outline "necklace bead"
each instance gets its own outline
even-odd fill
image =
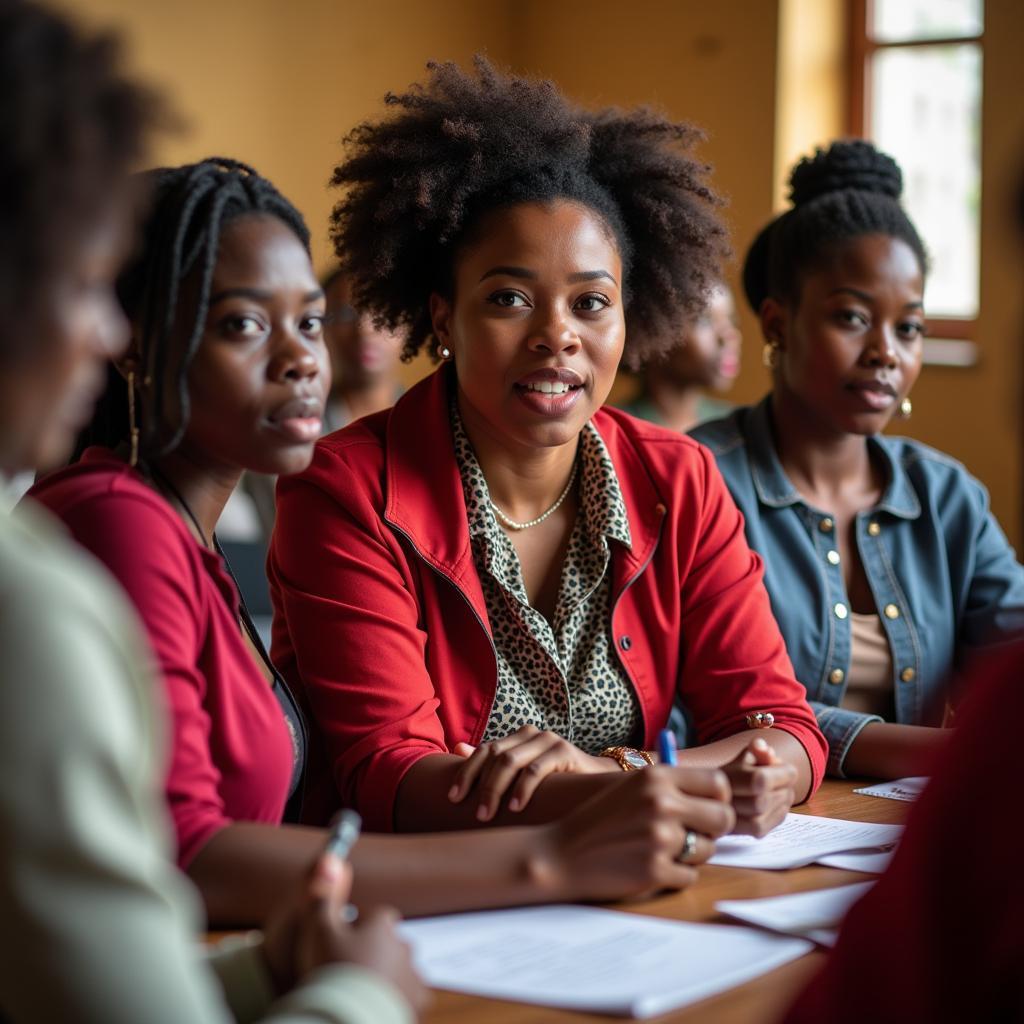
[[[513,520],[504,513],[493,500],[489,500],[492,511],[500,522],[508,528],[514,531],[521,531],[539,524],[552,515],[560,506],[568,495],[576,479],[578,466],[578,460],[574,465],[567,485],[552,506],[536,518],[522,523]]]

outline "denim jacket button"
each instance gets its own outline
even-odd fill
[[[873,537],[877,536],[881,533],[881,529],[880,524],[874,521],[868,524],[867,530],[868,534]]]
[[[915,669],[912,667],[905,667],[900,673],[900,678],[903,682],[908,683],[913,681],[916,675]]]
[[[898,618],[900,614],[899,608],[894,604],[890,603],[885,606],[883,611],[886,618],[893,620]]]
[[[828,678],[830,683],[837,685],[841,684],[846,676],[843,669],[839,668],[834,668],[829,674]]]
[[[832,532],[834,525],[833,519],[829,517],[824,517],[819,522],[819,528],[821,532],[828,533]]]
[[[832,549],[827,552],[826,558],[829,563],[834,566],[840,564],[840,556],[838,551]]]
[[[847,607],[842,603],[836,603],[833,608],[835,616],[839,619],[846,619],[848,612]]]

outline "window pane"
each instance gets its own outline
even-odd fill
[[[870,34],[877,41],[885,42],[945,38],[980,35],[983,23],[983,0],[875,0],[871,7],[873,12]]]
[[[932,263],[928,281],[925,307],[928,315],[971,318],[977,315],[979,274],[980,136],[981,51],[977,44],[880,50],[873,57],[871,72],[871,139],[899,162],[904,174],[904,203],[926,244]]]

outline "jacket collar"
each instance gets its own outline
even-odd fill
[[[450,422],[447,412],[453,375],[448,366],[442,366],[407,392],[395,405],[387,422],[385,458],[386,486],[384,518],[408,537],[421,556],[455,582],[473,592],[480,589],[473,564],[464,494],[454,454]]]
[[[462,588],[480,612],[484,607],[483,594],[473,560],[464,492],[454,452],[448,406],[455,370],[446,364],[411,389],[395,404],[387,423],[385,460],[386,488],[384,519],[407,537],[424,559]],[[605,443],[619,479],[633,543],[632,548],[621,548],[627,573],[646,563],[658,539],[665,514],[664,497],[659,493],[634,444],[624,437],[624,430],[613,417],[599,409],[592,421]]]
[[[760,502],[773,508],[806,503],[787,476],[777,456],[770,410],[771,398],[770,394],[750,410],[746,432],[752,478]],[[883,435],[872,435],[867,440],[871,453],[883,465],[888,483],[875,510],[885,511],[900,518],[915,519],[921,514],[921,505],[901,461],[894,454],[892,441]]]

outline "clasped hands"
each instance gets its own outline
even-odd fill
[[[448,795],[452,802],[458,803],[471,797],[477,801],[476,817],[483,822],[492,820],[505,798],[509,812],[518,812],[525,808],[544,779],[556,773],[611,774],[621,777],[625,774],[614,760],[587,754],[557,734],[527,725],[505,738],[484,743],[475,748],[465,743],[456,744],[454,753],[466,759],[458,769]],[[725,791],[715,797],[731,804],[735,816],[734,832],[761,837],[781,822],[795,801],[796,768],[782,760],[762,737],[756,737],[732,760],[719,769],[726,783]],[[677,783],[687,793],[687,772],[698,772],[684,767]],[[696,795],[706,795],[707,784],[702,782]]]

